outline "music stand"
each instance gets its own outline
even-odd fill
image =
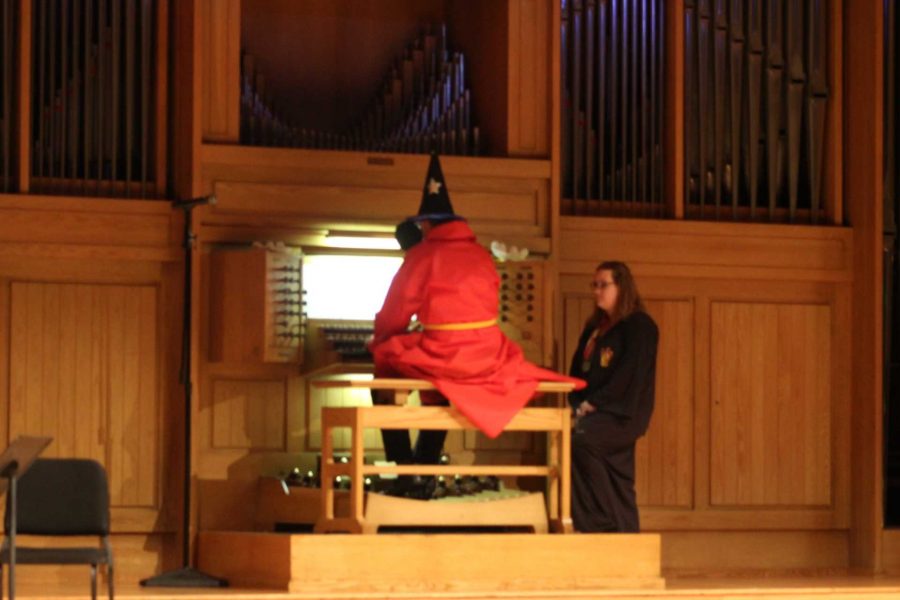
[[[192,210],[197,206],[207,204],[217,204],[214,194],[203,197],[187,200],[177,200],[172,203],[174,207],[183,209],[185,214],[183,234],[184,264],[184,292],[182,330],[182,353],[180,381],[184,388],[184,452],[182,508],[182,568],[144,579],[140,581],[141,586],[150,587],[227,587],[228,581],[207,574],[191,566],[190,539],[191,488],[192,482],[191,454],[192,440],[192,391],[191,370],[192,326],[192,269],[193,251],[196,239],[192,224]]]
[[[8,594],[10,600],[15,600],[15,572],[16,554],[15,547],[17,523],[16,519],[17,501],[16,495],[17,481],[28,469],[36,458],[52,441],[51,437],[18,436],[0,455],[0,493],[8,490],[7,504],[8,508],[9,562]]]

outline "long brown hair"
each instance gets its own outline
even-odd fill
[[[605,270],[610,271],[614,282],[618,288],[618,294],[613,314],[608,314],[598,306],[588,322],[592,327],[607,329],[619,321],[628,317],[636,312],[645,312],[645,308],[633,276],[628,266],[620,261],[604,261],[597,266],[595,273]]]

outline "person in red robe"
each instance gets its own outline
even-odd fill
[[[393,279],[382,307],[375,319],[373,340],[371,344],[376,377],[402,377],[422,379],[432,382],[439,391],[421,394],[423,404],[442,403],[443,397],[489,437],[496,437],[517,412],[531,399],[539,380],[570,381],[579,389],[585,386],[585,381],[542,368],[526,360],[520,347],[508,339],[498,327],[499,279],[492,257],[479,243],[466,221],[454,214],[437,156],[432,154],[418,215],[410,219],[420,224],[423,240],[408,249],[403,263]],[[421,431],[415,452],[410,449],[408,432],[391,432],[407,438],[390,442],[385,434],[387,459],[399,462],[435,463],[439,457],[446,431]],[[415,317],[420,326],[410,332],[410,322]]]

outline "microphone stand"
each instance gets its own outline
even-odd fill
[[[145,587],[228,587],[228,581],[206,574],[191,566],[190,542],[191,484],[192,383],[191,378],[192,297],[192,253],[196,238],[192,226],[192,210],[197,206],[217,203],[214,195],[183,201],[173,201],[173,207],[184,209],[183,247],[184,251],[184,290],[182,332],[182,354],[179,381],[184,387],[184,462],[183,485],[182,546],[182,568],[142,580],[140,584]]]

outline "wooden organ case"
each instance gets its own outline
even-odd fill
[[[313,135],[315,144],[309,145],[309,127],[338,129],[388,89],[379,83],[410,42],[425,34],[423,48],[413,47],[412,60],[443,38],[441,24],[446,24],[449,64],[466,65],[462,85],[471,95],[471,124],[480,128],[477,152],[442,152],[441,160],[455,212],[466,217],[482,246],[497,240],[529,249],[534,260],[497,264],[502,286],[497,306],[501,329],[537,364],[554,368],[552,300],[556,267],[552,240],[560,199],[552,184],[551,87],[552,6],[528,1],[473,3],[463,0],[402,0],[397,3],[247,1],[202,3],[205,42],[200,49],[203,122],[195,184],[216,194],[218,202],[203,213],[200,237],[207,242],[208,336],[201,345],[200,477],[228,481],[222,485],[247,499],[256,493],[259,476],[314,469],[321,446],[321,407],[370,403],[369,394],[318,390],[311,383],[318,379],[371,372],[370,358],[359,352],[371,322],[312,318],[302,321],[295,357],[286,352],[274,363],[264,357],[273,333],[264,253],[227,246],[262,239],[282,240],[312,253],[322,250],[325,231],[370,232],[383,237],[418,206],[428,155],[409,153],[413,148],[375,150],[327,136]],[[445,447],[454,464],[501,464],[542,458],[542,444],[526,432],[514,432],[492,441],[474,432],[452,432]],[[251,528],[262,523],[251,502],[230,505],[224,495],[213,494],[198,517],[202,528]],[[282,125],[301,126],[299,148],[290,137],[255,134],[283,130]],[[364,444],[367,458],[382,454],[380,436],[371,431]],[[254,106],[291,106],[283,112],[247,111],[252,97]],[[336,453],[350,446],[341,431],[335,437]]]
[[[500,327],[509,338],[520,345],[526,357],[533,362],[543,366],[546,362],[547,356],[544,333],[545,313],[544,264],[539,261],[509,262],[497,264],[500,279],[499,314]]]
[[[304,364],[304,354],[325,353],[325,358],[309,357],[314,369],[336,362],[364,363],[370,358],[365,350],[365,340],[372,329],[371,321],[314,320],[308,324],[304,310],[306,290],[302,286],[302,252],[298,250],[272,249],[253,246],[219,246],[212,250],[210,260],[210,328],[209,357],[212,362],[287,363]],[[520,346],[528,359],[542,365],[547,354],[544,344],[544,264],[540,261],[497,263],[497,269],[500,280],[498,303],[498,325],[508,337]]]
[[[217,362],[284,363],[301,363],[303,355],[303,316],[301,254],[296,251],[255,247],[232,247],[225,246],[211,252],[210,295],[210,360]]]

